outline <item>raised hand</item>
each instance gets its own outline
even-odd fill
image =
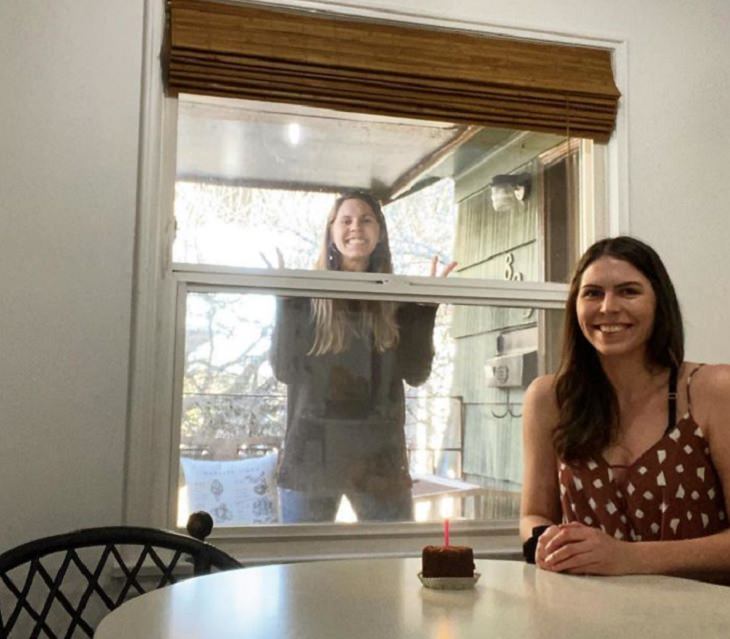
[[[441,276],[439,277],[446,277],[457,267],[457,262],[453,261],[445,265],[441,273],[437,275],[438,267],[440,260],[438,255],[434,255],[431,261],[430,274],[431,277]]]
[[[274,267],[270,261],[263,252],[259,252],[259,254],[265,263],[268,268],[275,268],[282,269],[285,268],[285,262],[281,250],[277,247],[275,247],[276,254],[277,258],[277,265],[278,266]]]

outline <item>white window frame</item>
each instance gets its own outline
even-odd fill
[[[470,281],[466,279],[436,280],[428,278],[300,271],[274,272],[270,270],[227,268],[171,263],[177,100],[164,97],[159,59],[164,29],[164,2],[146,2],[136,261],[124,493],[124,522],[174,529],[176,519],[179,423],[174,420],[180,409],[175,406],[176,347],[183,338],[174,328],[188,287],[215,286],[223,290],[253,290],[275,293],[326,291],[331,296],[396,298],[424,302],[474,303],[519,307],[561,308],[567,295],[567,285],[550,283]],[[583,148],[579,189],[583,214],[580,229],[581,251],[598,237],[628,232],[627,109],[626,81],[627,53],[624,39],[543,32],[530,29],[456,20],[433,14],[417,15],[331,3],[294,0],[272,4],[486,33],[611,49],[616,82],[622,94],[615,131],[608,145]],[[339,557],[368,554],[405,556],[418,552],[423,544],[439,539],[441,524],[405,522],[384,524],[273,526],[215,529],[211,540],[249,563]],[[461,542],[472,545],[479,556],[513,555],[520,550],[516,522],[460,521],[451,525]]]

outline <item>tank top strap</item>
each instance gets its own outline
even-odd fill
[[[687,405],[687,410],[690,416],[692,415],[691,393],[690,388],[692,380],[695,374],[698,370],[704,366],[704,363],[701,363],[695,367],[688,375],[686,383]]]
[[[672,366],[670,372],[668,394],[668,422],[665,433],[669,433],[673,429],[676,422],[676,410],[677,388],[677,384],[678,370],[676,366]]]

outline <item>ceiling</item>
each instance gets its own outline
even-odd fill
[[[178,113],[177,178],[185,180],[212,180],[244,185],[277,188],[337,191],[353,188],[369,189],[378,197],[387,201],[439,179],[463,172],[513,135],[514,131],[467,126],[425,120],[403,119],[368,114],[352,113],[287,104],[180,95]]]

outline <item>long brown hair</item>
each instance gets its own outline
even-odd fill
[[[372,332],[375,348],[381,352],[394,347],[399,339],[396,317],[396,304],[391,302],[371,301],[362,301],[354,302],[349,300],[320,298],[312,300],[312,311],[315,322],[315,340],[309,354],[320,355],[330,352],[337,353],[344,351],[348,346],[353,336],[366,335]],[[341,270],[341,256],[332,239],[331,229],[340,208],[345,201],[352,199],[360,200],[371,208],[378,222],[380,234],[378,243],[370,257],[367,272],[392,273],[392,263],[386,221],[379,202],[369,193],[362,191],[347,191],[337,198],[328,216],[320,252],[314,267],[323,270]],[[357,314],[357,320],[352,321],[353,311]]]
[[[580,259],[571,282],[565,313],[562,356],[555,382],[556,395],[560,418],[553,434],[553,441],[557,454],[565,461],[584,459],[599,453],[613,441],[618,431],[618,402],[614,391],[599,361],[596,351],[583,334],[578,323],[576,306],[582,275],[593,262],[602,257],[607,256],[622,260],[634,266],[649,280],[656,298],[656,308],[653,328],[647,344],[646,353],[649,366],[667,368],[680,365],[684,357],[684,336],[681,312],[673,285],[664,265],[657,253],[648,245],[633,237],[620,236],[595,242]]]

